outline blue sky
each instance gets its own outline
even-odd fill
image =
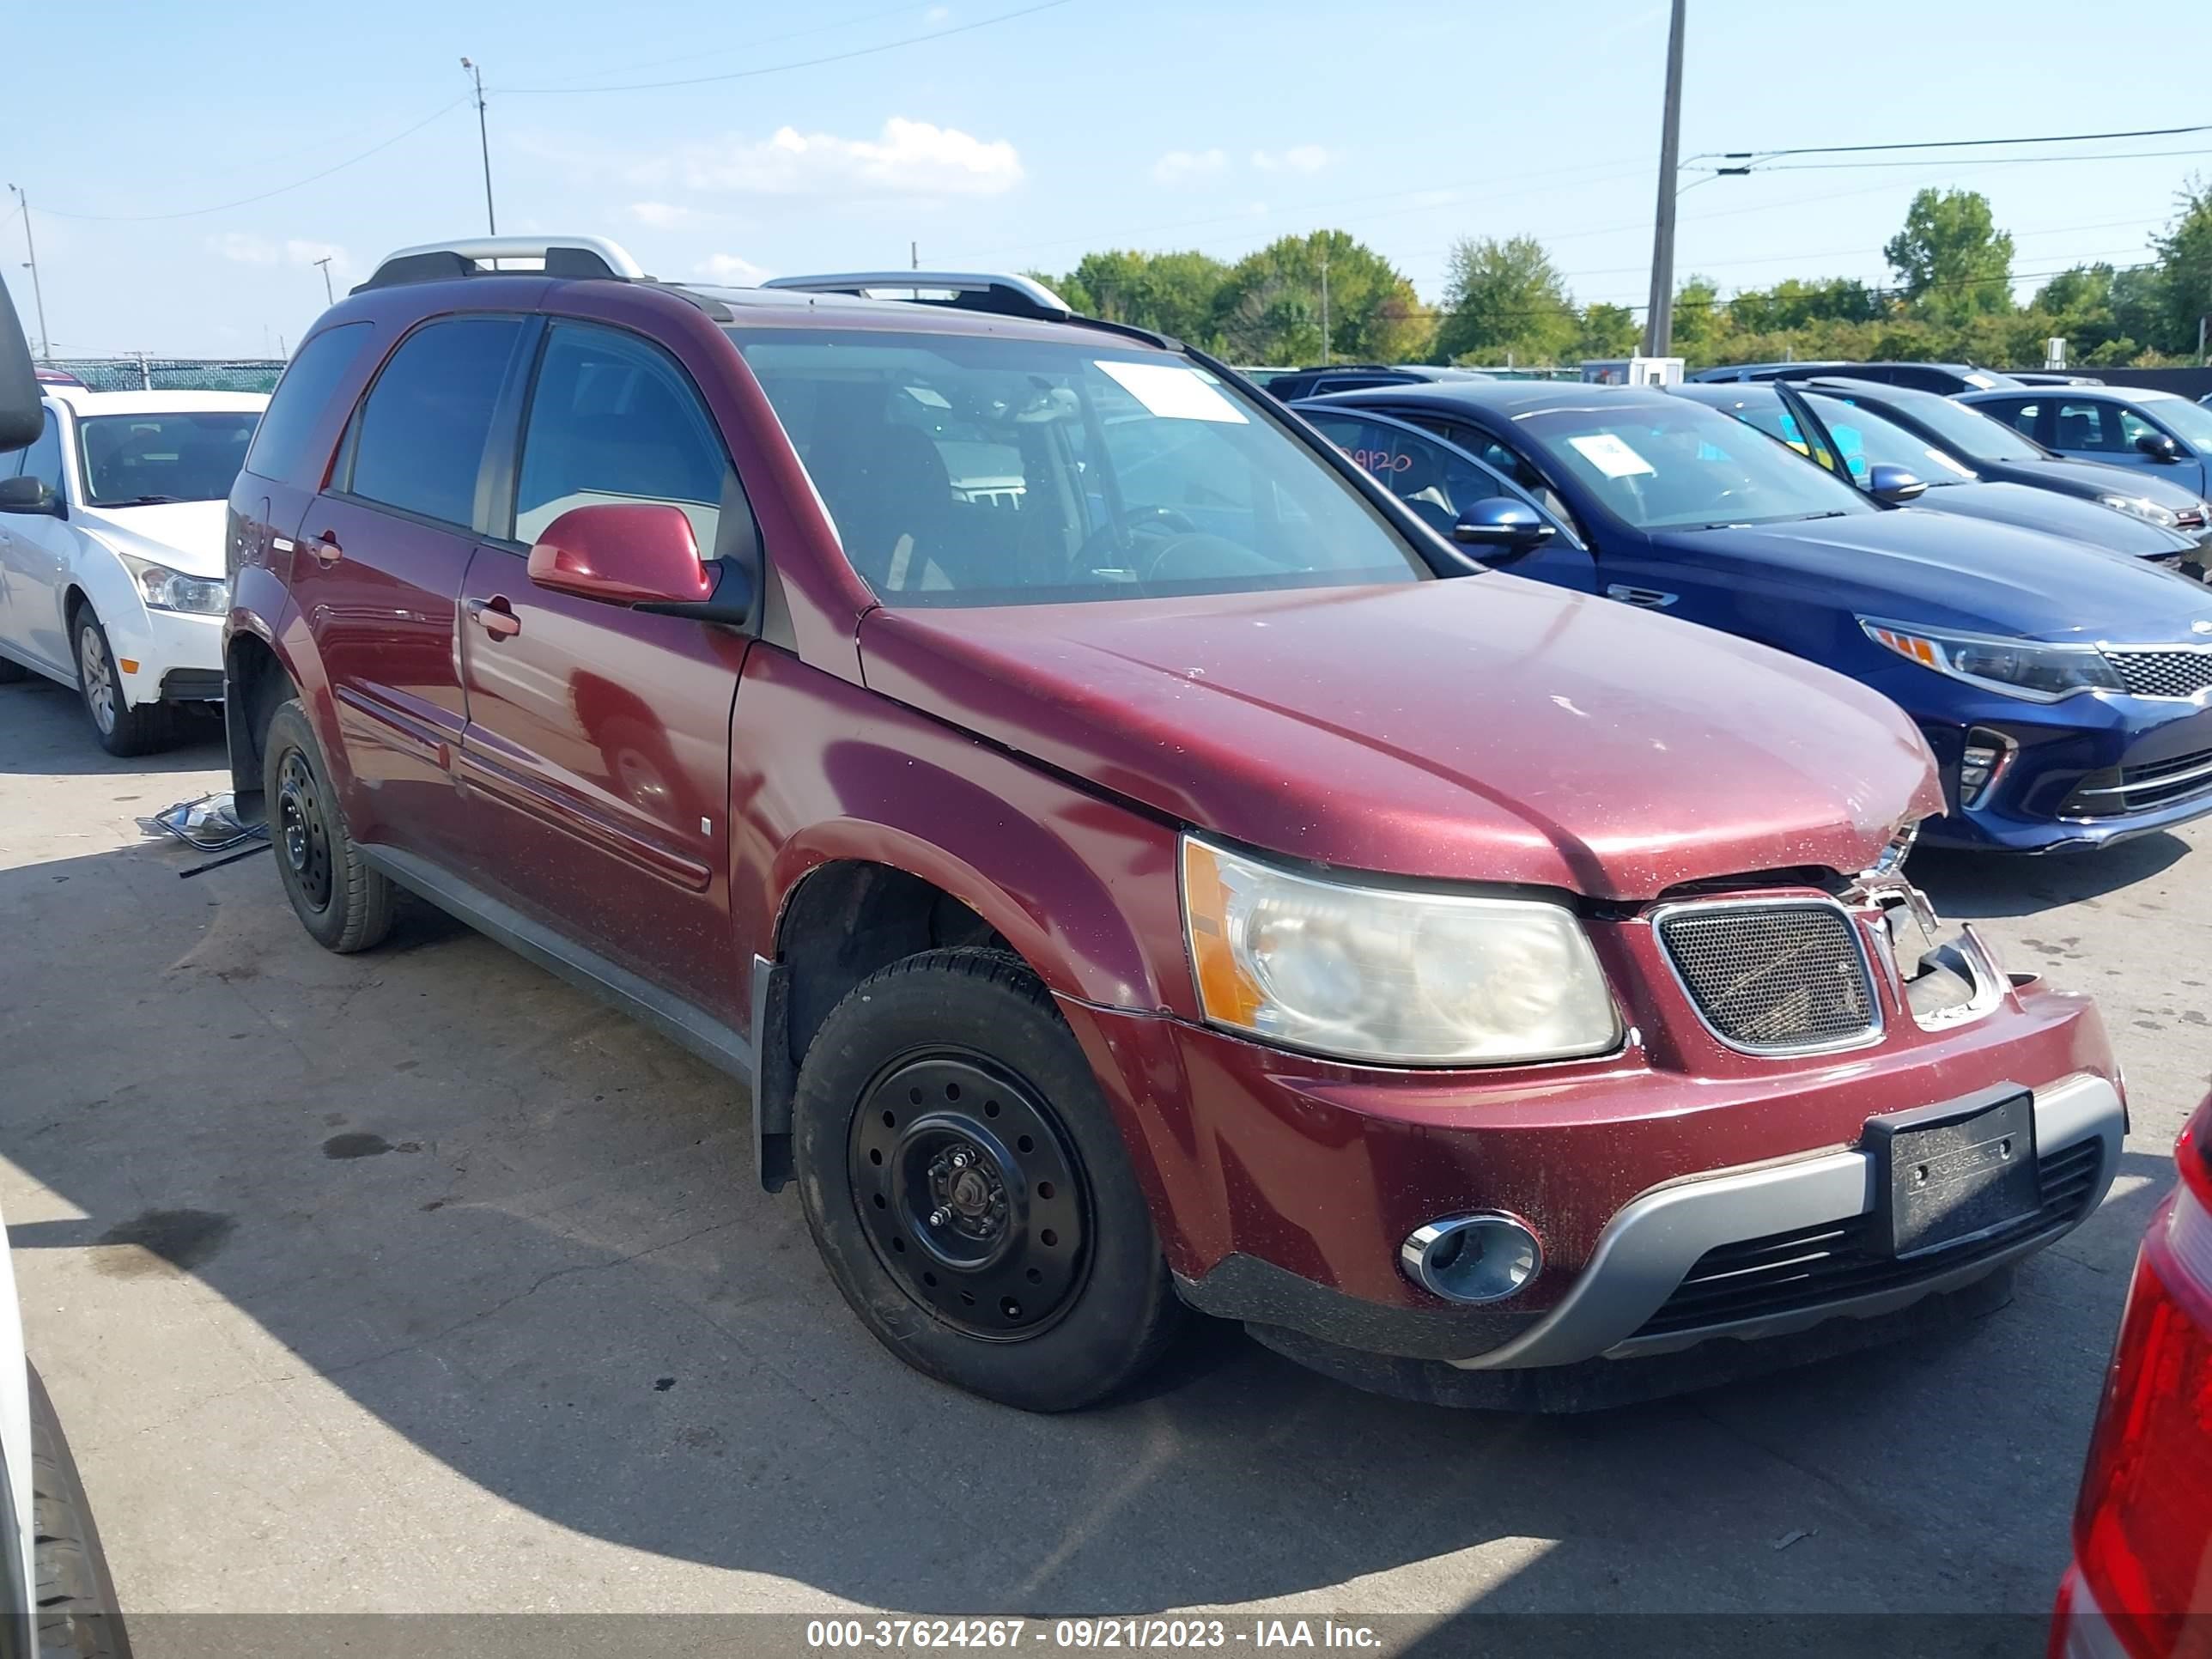
[[[1376,246],[1433,301],[1455,237],[1529,232],[1546,240],[1578,299],[1641,303],[1646,283],[1666,6],[1646,0],[1539,6],[1423,0],[1386,5],[1164,3],[1164,0],[828,0],[800,9],[675,0],[486,0],[340,9],[236,0],[222,6],[108,3],[10,8],[10,60],[42,86],[0,166],[28,194],[56,351],[262,355],[297,338],[322,307],[321,256],[345,284],[392,247],[483,228],[477,128],[459,57],[484,64],[501,230],[592,230],[611,235],[669,279],[900,264],[915,240],[927,265],[1062,270],[1090,247],[1196,247],[1230,258],[1282,234],[1337,224]],[[2212,7],[2170,8],[2154,21],[2039,0],[1808,7],[1759,0],[1691,0],[1683,153],[2166,126],[2212,119],[2202,79],[2212,55]],[[2091,258],[2137,260],[2189,172],[2212,173],[2212,133],[2084,148],[2163,156],[2007,166],[1992,156],[1705,181],[1683,198],[1677,269],[1711,273],[1729,289],[1796,275],[1883,276],[1881,248],[1920,185],[1966,185],[1988,192],[2027,273]],[[2,198],[0,263],[33,332],[21,223]],[[289,185],[391,139],[376,155],[267,199],[203,211]],[[630,90],[588,89],[762,70],[744,78]],[[912,40],[843,61],[782,69],[800,60]]]

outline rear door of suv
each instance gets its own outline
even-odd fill
[[[305,509],[292,557],[291,593],[310,630],[330,687],[343,756],[331,757],[357,839],[450,864],[463,854],[466,830],[452,769],[467,714],[459,671],[457,599],[483,516],[484,457],[495,410],[520,354],[527,319],[514,314],[464,314],[434,318],[408,333],[384,362],[350,417],[326,487]]]
[[[750,513],[716,424],[684,367],[657,344],[621,329],[556,318],[547,324],[521,411],[494,532],[474,554],[462,595],[461,661],[469,709],[462,756],[473,859],[463,877],[732,1027],[744,1024],[727,919],[731,715],[750,638],[728,627],[644,612],[538,588],[527,578],[528,548],[566,510],[595,503],[653,502],[676,505],[690,520],[702,556],[733,556],[757,542]]]

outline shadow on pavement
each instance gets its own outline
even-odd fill
[[[2173,835],[2159,832],[2093,852],[2057,854],[2037,857],[1973,853],[1931,848],[1917,850],[1910,860],[1908,873],[1929,896],[1942,916],[1962,921],[2026,917],[2069,904],[2101,898],[2162,872],[2190,853],[2190,844]]]
[[[83,1215],[18,1227],[14,1242],[75,1291],[40,1356],[60,1396],[121,1365],[140,1382],[103,1390],[107,1421],[69,1413],[91,1475],[110,1446],[154,1435],[167,1473],[134,1489],[146,1512],[105,1529],[190,1528],[210,1510],[265,1504],[258,1488],[333,1387],[417,1449],[529,1516],[642,1553],[769,1575],[850,1601],[918,1612],[1116,1613],[1309,1595],[1311,1610],[1458,1606],[1480,1577],[1488,1610],[2040,1609],[2060,1567],[2079,1459],[2150,1190],[2131,1191],[2022,1273],[2013,1305],[1954,1336],[1663,1404],[1571,1420],[1474,1415],[1400,1404],[1323,1382],[1223,1328],[1203,1333],[1141,1398],[1085,1416],[1025,1417],[951,1392],[899,1366],[863,1334],[818,1265],[795,1200],[763,1195],[752,1180],[744,1103],[720,1076],[470,932],[415,912],[385,950],[345,959],[319,951],[297,927],[264,860],[179,882],[190,854],[150,847],[0,871],[0,939],[72,941],[67,975],[21,951],[0,951],[0,1139],[11,1160]],[[183,1274],[197,1279],[296,1358],[295,1376],[222,1378],[218,1355],[179,1369],[141,1313]],[[405,1501],[371,1481],[354,1492],[364,1509]],[[2128,1170],[2164,1183],[2159,1158],[2131,1153]]]
[[[21,682],[0,684],[0,723],[15,732],[15,740],[0,748],[0,773],[48,775],[102,775],[137,779],[147,775],[223,768],[228,763],[220,708],[183,710],[178,744],[157,754],[130,759],[112,757],[102,749],[76,690],[36,675]],[[154,806],[171,805],[167,797]]]

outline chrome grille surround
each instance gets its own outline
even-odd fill
[[[1844,905],[1826,897],[1778,896],[1685,902],[1660,906],[1650,916],[1655,935],[1679,985],[1708,1030],[1727,1048],[1762,1057],[1806,1054],[1864,1047],[1881,1041],[1885,1024],[1873,966],[1858,920]]]
[[[2165,647],[2103,647],[2103,651],[2130,696],[2191,701],[2212,691],[2212,646],[2182,645]]]

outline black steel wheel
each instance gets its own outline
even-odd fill
[[[1049,1326],[1066,1308],[1084,1281],[1091,1206],[1086,1180],[1051,1109],[1024,1081],[976,1054],[946,1050],[907,1056],[886,1070],[865,1096],[852,1121],[850,1170],[857,1213],[885,1271],[917,1304],[949,1325],[984,1340],[1021,1340]]]
[[[279,878],[299,920],[310,935],[326,948],[343,955],[370,948],[387,936],[396,912],[396,892],[390,879],[368,864],[355,844],[319,742],[299,701],[289,699],[275,710],[263,738],[263,780]]]
[[[1150,1367],[1172,1338],[1182,1312],[1129,1152],[1083,1049],[1044,986],[1023,961],[1001,950],[969,947],[920,952],[864,980],[832,1009],[802,1058],[792,1114],[794,1166],[811,1231],[841,1292],[878,1340],[915,1370],[994,1400],[1036,1412],[1076,1409],[1109,1398]]]

